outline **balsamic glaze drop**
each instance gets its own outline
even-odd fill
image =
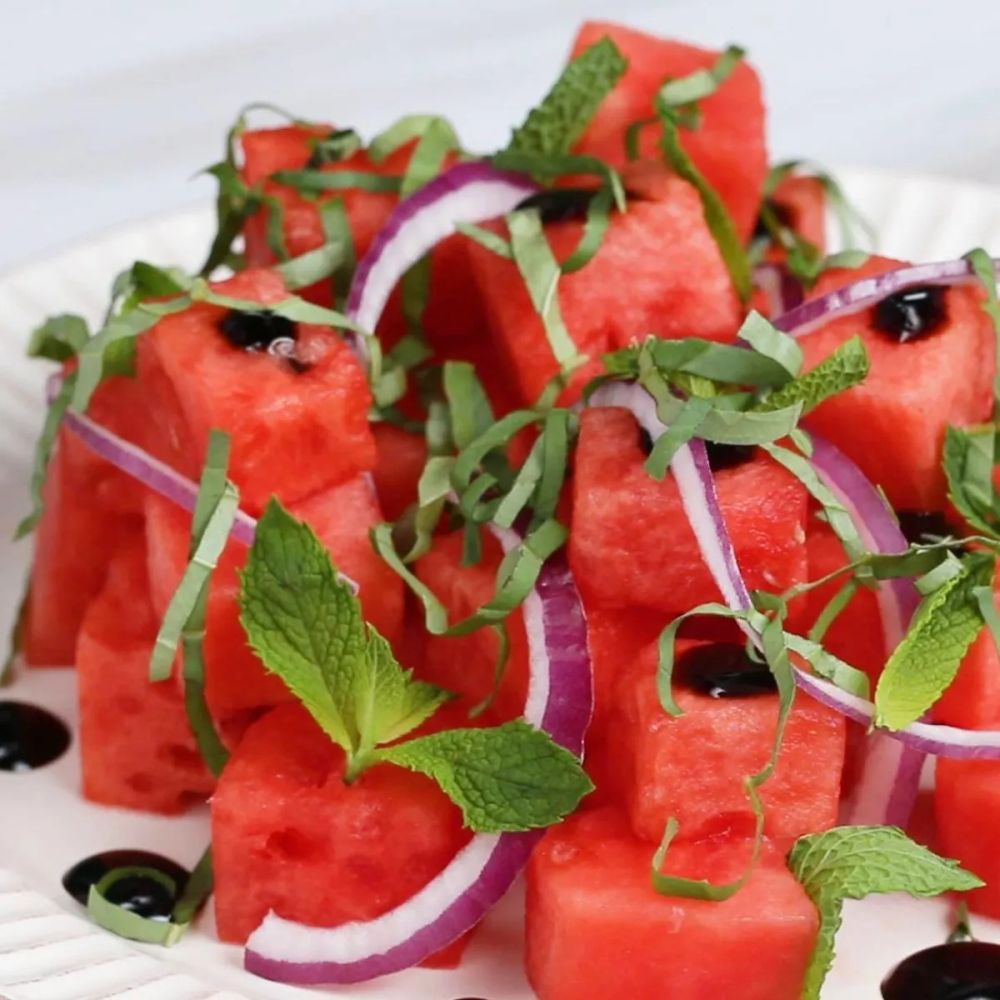
[[[706,441],[705,444],[710,468],[715,471],[733,468],[743,465],[752,460],[756,451],[753,446],[720,444]]]
[[[550,223],[585,219],[590,205],[596,193],[594,189],[578,188],[554,188],[544,190],[529,196],[517,205],[518,209],[538,208],[542,223]]]
[[[766,663],[757,663],[750,659],[743,644],[729,642],[717,642],[693,647],[678,658],[675,665],[675,674],[682,683],[714,698],[749,697],[774,693],[777,685]]]
[[[908,343],[934,333],[946,320],[946,290],[940,286],[921,286],[907,289],[885,298],[872,309],[875,328],[901,343]]]
[[[911,543],[917,543],[926,542],[927,535],[940,537],[954,534],[943,513],[936,511],[899,511],[897,515],[900,527],[905,538]]]
[[[276,341],[295,342],[297,338],[296,324],[285,317],[277,315],[267,310],[256,312],[245,312],[237,310],[231,310],[220,320],[219,329],[233,346],[246,351],[260,351],[269,349]]]
[[[148,919],[169,920],[176,900],[185,887],[190,875],[186,869],[170,859],[156,853],[132,849],[122,849],[102,852],[88,857],[76,863],[63,875],[62,884],[69,895],[83,905],[87,904],[90,888],[115,868],[140,867],[154,869],[174,880],[177,887],[175,896],[166,886],[147,876],[137,875],[124,877],[113,883],[106,894],[107,900]]]
[[[69,746],[71,737],[68,729],[63,722],[47,710],[30,704],[14,701],[1,701],[0,706],[0,771],[25,772],[37,769],[51,763],[59,758]]]
[[[897,966],[881,984],[881,992],[884,1000],[1000,1000],[1000,945],[974,941],[962,941],[929,948],[911,955]]]

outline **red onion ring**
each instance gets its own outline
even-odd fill
[[[733,546],[718,500],[702,442],[696,440],[678,450],[695,452],[676,468],[671,464],[682,502],[705,561],[728,607],[741,612],[750,606],[749,593],[738,567]],[[898,731],[883,731],[885,735],[923,754],[966,759],[1000,759],[1000,731],[970,730],[933,723],[918,722]],[[862,725],[871,726],[875,717],[875,705],[870,701],[847,692],[827,680],[794,666],[796,684],[812,697]],[[628,409],[653,438],[664,426],[656,416],[654,400],[637,384],[608,383],[592,395],[590,405],[614,405]],[[744,622],[744,631],[754,634]]]
[[[846,812],[848,822],[855,825],[890,825],[906,827],[916,800],[925,754],[884,732],[876,731],[866,741],[860,775]],[[830,442],[814,434],[811,463],[824,483],[849,513],[867,550],[874,553],[891,554],[907,551],[908,545],[895,517],[879,493],[856,465]],[[883,633],[885,656],[889,656],[903,638],[920,601],[920,594],[910,579],[890,579],[879,583],[876,593]]]
[[[904,266],[878,275],[867,277],[805,302],[773,319],[774,324],[783,331],[797,337],[802,336],[831,320],[858,312],[877,303],[886,297],[908,288],[922,284],[953,285],[973,282],[975,278],[971,264],[965,258],[951,261]]]
[[[768,304],[768,316],[778,317],[800,305],[803,300],[803,287],[788,270],[784,264],[775,262],[766,262],[756,266],[753,271],[753,280],[755,285],[764,295]]]
[[[408,900],[376,919],[329,928],[310,927],[269,914],[247,942],[244,966],[251,972],[269,979],[298,984],[354,983],[408,968],[445,947],[472,927],[510,888],[544,831],[475,835],[438,876]],[[535,588],[522,605],[529,652],[529,687],[524,716],[528,722],[545,731],[572,752],[580,756],[593,705],[592,683],[584,617],[573,579],[562,552],[546,560]],[[516,532],[490,526],[506,553],[522,540]]]
[[[407,271],[439,243],[455,232],[458,223],[478,223],[506,214],[539,188],[524,175],[498,170],[482,160],[457,164],[439,175],[397,205],[359,263],[352,280],[346,314],[365,331],[375,330],[393,289]],[[361,355],[365,353],[362,341],[356,338],[353,345]]]

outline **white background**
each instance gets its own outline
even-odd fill
[[[659,0],[201,0],[0,0],[0,268],[114,224],[205,199],[212,190],[207,178],[190,179],[200,167],[218,158],[222,133],[241,103],[269,98],[299,113],[373,131],[401,113],[434,110],[450,115],[472,149],[493,146],[552,81],[580,18],[597,14],[711,46],[742,42],[766,78],[774,156],[809,155],[828,163],[894,167],[1000,182],[1000,6],[993,0]]]

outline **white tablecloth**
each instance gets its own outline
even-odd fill
[[[472,148],[494,145],[550,83],[581,17],[600,14],[715,47],[734,40],[746,45],[768,84],[774,155],[810,155],[822,161],[903,168],[1000,181],[1000,31],[1000,9],[995,0],[842,0],[838,4],[799,0],[253,0],[0,0],[0,268],[124,220],[135,219],[210,196],[211,183],[191,175],[217,157],[224,128],[242,102],[267,98],[301,113],[372,131],[403,112],[437,109],[451,116]]]

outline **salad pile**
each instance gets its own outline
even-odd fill
[[[104,323],[55,315],[31,334],[30,354],[55,363],[22,535],[35,534],[35,563],[16,643],[30,667],[77,664],[84,794],[93,801],[171,815],[207,798],[212,810],[204,857],[191,874],[133,865],[97,871],[81,896],[98,923],[131,939],[174,944],[212,893],[219,937],[243,945],[248,970],[282,982],[346,984],[422,965],[455,967],[480,921],[526,868],[525,971],[541,1000],[723,996],[735,1000],[816,998],[832,963],[842,901],[884,892],[967,892],[971,909],[1000,916],[1000,625],[995,594],[1000,508],[996,489],[1000,324],[994,261],[980,248],[958,261],[916,265],[873,255],[870,234],[831,176],[807,162],[768,163],[760,78],[738,47],[715,53],[609,24],[585,23],[559,79],[496,153],[471,153],[445,118],[410,114],[367,140],[352,129],[253,105],[239,116],[211,173],[218,185],[215,235],[199,273],[142,260],[115,278]],[[934,851],[905,834],[927,756],[939,757]],[[167,909],[145,914],[122,901],[136,878],[154,882]],[[838,220],[841,250],[827,254],[826,215]]]

